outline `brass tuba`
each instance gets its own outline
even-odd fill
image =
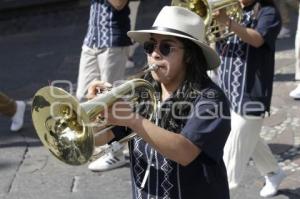
[[[92,157],[95,146],[95,135],[93,122],[104,109],[111,106],[117,101],[121,99],[128,100],[131,102],[136,104],[135,109],[138,109],[139,103],[145,103],[148,105],[146,110],[148,118],[151,119],[156,110],[156,100],[155,91],[152,85],[146,80],[135,78],[124,83],[103,94],[101,94],[89,101],[80,104],[71,94],[60,88],[52,86],[44,87],[37,91],[34,97],[32,105],[32,118],[35,129],[41,141],[44,145],[55,157],[64,162],[71,165],[80,165],[89,161]],[[120,141],[120,143],[127,141],[136,135],[132,133]],[[105,129],[100,133],[105,133],[110,127]]]
[[[206,39],[208,43],[212,43],[225,38],[233,34],[228,28],[223,26],[216,21],[213,17],[212,13],[218,10],[225,9],[228,16],[235,21],[239,23],[242,19],[242,9],[238,0],[172,0],[171,5],[184,7],[194,12],[203,18],[206,29]]]

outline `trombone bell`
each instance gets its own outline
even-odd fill
[[[71,165],[80,165],[86,163],[91,159],[95,145],[95,139],[93,121],[106,107],[109,107],[117,101],[128,97],[134,103],[135,101],[135,109],[139,111],[139,104],[145,105],[145,100],[147,107],[146,114],[149,119],[151,119],[156,110],[156,101],[155,90],[151,84],[147,81],[142,79],[133,79],[112,89],[111,91],[100,95],[89,101],[80,104],[74,97],[62,89],[48,86],[40,89],[34,96],[32,107],[32,120],[37,133],[41,141],[44,145],[55,157],[64,162]],[[125,138],[130,139],[136,135],[131,134]]]
[[[37,133],[40,139],[44,145],[55,157],[64,162],[71,165],[80,165],[86,163],[93,152],[94,140],[94,136],[92,130],[92,128],[88,127],[89,119],[85,112],[74,97],[62,89],[55,87],[44,87],[37,92],[34,97],[32,107],[32,120]]]

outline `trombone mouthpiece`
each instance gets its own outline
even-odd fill
[[[159,66],[155,64],[151,64],[147,65],[150,67],[146,70],[148,71],[157,70]]]
[[[158,65],[154,64],[149,64],[145,65],[149,67],[148,68],[135,74],[136,75],[133,75],[127,78],[128,80],[136,78],[139,78],[147,73],[151,71],[157,70],[159,67]]]

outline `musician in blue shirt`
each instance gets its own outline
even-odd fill
[[[223,149],[230,130],[230,119],[228,103],[224,94],[218,86],[213,83],[207,74],[207,70],[212,70],[220,64],[218,56],[215,51],[208,46],[205,41],[205,28],[203,20],[196,14],[185,8],[174,6],[165,6],[158,15],[152,27],[145,30],[127,32],[130,37],[143,45],[149,63],[157,66],[156,70],[146,74],[144,78],[153,84],[159,102],[156,117],[151,120],[143,116],[143,108],[137,113],[132,111],[128,102],[116,102],[107,114],[103,113],[101,117],[106,118],[108,124],[117,125],[111,132],[97,137],[96,144],[103,144],[113,139],[118,140],[131,131],[135,132],[137,136],[129,142],[132,183],[132,192],[133,198],[146,199],[150,198],[189,199],[194,198],[217,199],[230,199],[225,166],[223,160]],[[94,98],[97,91],[105,88],[105,82],[95,81],[89,87],[89,96]]]
[[[216,43],[216,47],[221,59],[221,64],[218,71],[218,83],[231,103],[231,118],[232,116],[231,132],[224,149],[224,159],[227,169],[229,184],[230,189],[237,187],[241,182],[248,161],[251,156],[261,175],[265,176],[266,183],[260,193],[261,196],[266,197],[276,194],[279,184],[285,176],[269,148],[260,136],[260,132],[265,114],[270,112],[270,107],[271,101],[274,70],[275,45],[276,39],[281,27],[281,22],[279,13],[272,0],[239,0],[243,11],[243,20],[239,23],[229,18],[223,10],[215,13],[216,19],[235,34]]]

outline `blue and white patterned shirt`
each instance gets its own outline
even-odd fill
[[[236,35],[231,36],[219,42],[217,42],[216,47],[221,59],[221,65],[218,71],[218,83],[230,101],[232,110],[241,115],[261,115],[270,109],[274,71],[274,65],[275,47],[276,39],[281,27],[280,15],[275,7],[268,5],[262,5],[256,17],[254,17],[254,4],[251,5],[244,8],[243,13],[242,26],[253,28],[261,34],[264,40],[264,44],[260,47],[256,48],[243,41]]]
[[[229,199],[229,190],[227,180],[226,169],[223,160],[223,148],[230,131],[230,113],[226,97],[218,86],[210,83],[207,88],[202,90],[202,95],[196,96],[193,102],[194,107],[187,113],[190,117],[185,120],[179,119],[181,125],[176,129],[176,133],[180,133],[189,140],[201,149],[200,155],[193,160],[190,164],[183,166],[167,158],[157,151],[140,137],[136,137],[129,142],[132,183],[132,194],[134,199],[191,199],[195,198],[214,199]],[[173,103],[170,98],[161,104],[158,115],[163,115],[165,110],[173,110],[177,103]],[[117,141],[125,136],[123,127],[115,127],[113,131]],[[156,123],[158,126],[162,126],[162,118],[157,116]],[[171,122],[166,126],[172,126]]]
[[[114,9],[107,0],[91,0],[90,14],[87,34],[84,40],[84,45],[87,45],[88,47],[107,48],[113,47],[128,46],[131,44],[131,40],[127,35],[127,33],[130,29],[130,17],[129,19],[130,10],[127,2],[126,6],[120,11]]]

